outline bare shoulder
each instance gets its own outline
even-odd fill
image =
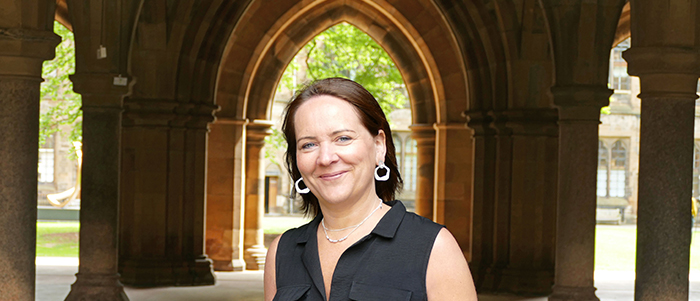
[[[276,263],[275,263],[278,244],[281,237],[281,235],[275,238],[272,242],[267,252],[265,265],[264,272],[264,300],[267,301],[273,300],[276,293]]]
[[[428,298],[430,300],[477,300],[476,292],[468,265],[463,253],[453,235],[444,227],[438,234],[435,240],[429,259],[426,278],[426,283]]]

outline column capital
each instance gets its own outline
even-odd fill
[[[51,31],[23,28],[0,28],[0,67],[0,76],[18,76],[41,77],[42,65],[43,61],[53,59],[55,55],[55,47],[61,42],[61,38]]]
[[[558,115],[556,109],[546,108],[540,108],[538,109],[523,109],[509,110],[501,112],[502,116],[505,117],[505,126],[512,130],[512,134],[517,135],[554,136],[558,136],[558,128],[557,123]]]
[[[214,104],[204,103],[182,103],[179,107],[175,109],[177,114],[180,116],[184,115],[186,120],[184,126],[188,128],[199,129],[207,129],[208,125],[215,120],[214,113],[220,109],[220,106]]]
[[[246,140],[248,145],[255,144],[264,144],[264,138],[272,134],[272,127],[274,124],[274,122],[268,120],[256,119],[251,122],[247,123],[246,128]]]
[[[133,78],[123,75],[111,73],[86,73],[76,73],[69,76],[73,84],[73,90],[83,96],[83,102],[84,106],[115,106],[122,107],[123,103],[123,97],[130,94],[131,88],[137,80]],[[121,77],[125,77],[127,81],[127,85],[115,85],[115,78]]]
[[[124,101],[124,110],[125,108],[123,124],[125,126],[168,126],[170,122],[176,119],[177,115],[175,112],[180,103],[174,100],[168,99],[144,99],[126,98]]]
[[[416,141],[418,145],[426,146],[430,146],[434,147],[435,138],[436,136],[436,132],[432,124],[413,124],[408,127],[411,131],[411,137]]]
[[[474,131],[474,136],[478,136],[495,135],[495,130],[489,126],[493,122],[493,118],[487,111],[483,110],[478,110],[476,111],[465,111],[461,114],[467,119],[467,126]]]
[[[559,120],[595,120],[597,123],[600,118],[600,112],[601,108],[609,105],[609,97],[615,92],[609,89],[605,86],[601,85],[572,85],[562,86],[558,85],[551,88],[554,105],[559,109]]]
[[[634,46],[623,53],[623,57],[628,63],[628,73],[639,77],[641,84],[641,91],[640,98],[651,97],[693,99],[697,98],[696,94],[698,78],[700,74],[700,54],[697,49],[682,47],[648,47]]]

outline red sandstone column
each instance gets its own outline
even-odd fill
[[[206,252],[213,261],[215,271],[238,271],[245,270],[245,262],[243,258],[243,239],[245,200],[245,134],[247,120],[228,118],[217,116],[217,121],[210,126],[211,130],[208,145],[207,195],[206,246]]]
[[[247,270],[260,270],[264,269],[265,257],[267,251],[264,245],[264,236],[262,222],[264,215],[264,181],[265,177],[264,170],[264,155],[262,151],[264,144],[264,138],[270,134],[273,123],[266,120],[257,120],[247,125],[246,134],[246,180],[245,219],[245,234],[244,239],[245,259]]]
[[[557,218],[555,281],[549,300],[597,300],[593,281],[595,246],[597,161],[598,157],[598,128],[601,107],[606,106],[612,91],[603,86],[581,86],[553,87],[554,103],[559,107],[559,148]]]
[[[415,196],[415,206],[416,214],[429,218],[433,217],[434,182],[435,158],[435,131],[431,125],[423,124],[415,124],[410,126],[412,132],[411,136],[417,143],[417,184]]]
[[[5,28],[5,26],[25,25],[21,21],[11,25],[12,20],[0,20],[0,30],[3,34],[0,50],[0,116],[0,203],[3,207],[0,211],[0,272],[0,300],[34,300],[35,290],[35,257],[36,253],[37,181],[40,89],[42,62],[54,56],[54,49],[60,40],[51,30],[52,23],[41,29],[19,28]],[[24,13],[30,16],[27,4],[23,11],[16,11],[17,16]],[[1,8],[8,9],[7,2],[0,1]],[[12,0],[9,8],[12,12]]]
[[[472,209],[470,200],[471,196],[471,183],[473,174],[472,165],[473,161],[471,131],[466,127],[466,123],[452,123],[450,124],[435,124],[436,133],[435,180],[435,197],[433,213],[433,220],[447,226],[461,246],[463,252],[468,255],[471,249],[471,239]]]

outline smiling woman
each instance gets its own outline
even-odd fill
[[[295,182],[296,191],[302,195],[304,211],[315,217],[310,223],[287,232],[274,240],[269,249],[265,269],[265,300],[476,300],[476,294],[467,263],[455,239],[447,229],[427,219],[406,211],[404,205],[394,197],[402,182],[397,166],[391,132],[385,116],[375,98],[360,85],[350,80],[339,78],[330,78],[315,82],[299,92],[287,108],[283,128],[288,145],[286,156],[287,167]]]

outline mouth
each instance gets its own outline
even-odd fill
[[[326,173],[319,176],[320,179],[325,180],[334,180],[340,178],[344,173],[345,175],[346,171],[337,171],[339,172]]]

